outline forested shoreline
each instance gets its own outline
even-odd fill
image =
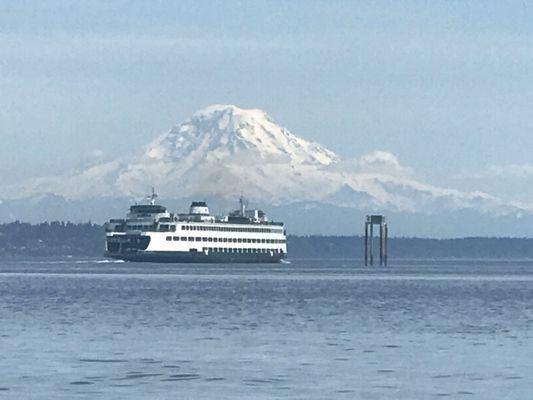
[[[18,222],[0,224],[0,257],[43,257],[64,256],[97,257],[103,256],[105,244],[105,233],[102,225],[91,223],[78,223],[54,221],[37,224],[31,224]],[[473,238],[443,239],[413,238],[389,238],[389,258],[460,258],[533,259],[533,238],[492,238],[477,237]],[[289,258],[363,258],[363,238],[359,236],[299,236],[291,235],[287,237]]]

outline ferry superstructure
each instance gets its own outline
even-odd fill
[[[106,256],[127,261],[185,263],[277,263],[284,259],[287,253],[286,234],[283,223],[269,221],[263,211],[254,209],[247,209],[241,197],[239,209],[223,217],[216,217],[210,214],[207,204],[202,201],[193,201],[187,214],[172,214],[163,206],[155,203],[156,194],[152,193],[149,204],[132,205],[125,219],[111,219],[106,225]]]

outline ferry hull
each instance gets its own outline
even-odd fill
[[[133,262],[173,263],[280,263],[284,256],[283,254],[255,253],[218,253],[190,252],[168,251],[136,251],[138,252],[106,253],[107,257]]]

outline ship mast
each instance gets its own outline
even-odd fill
[[[152,186],[152,191],[151,195],[146,198],[150,201],[150,205],[155,205],[155,200],[158,196],[155,192],[154,186],[153,188]]]
[[[245,200],[243,196],[241,195],[239,199],[240,211],[241,217],[245,217],[245,208],[246,210]]]

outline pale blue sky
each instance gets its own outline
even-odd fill
[[[0,179],[9,182],[21,178],[57,172],[89,161],[94,150],[103,150],[105,158],[135,150],[202,107],[216,102],[261,108],[294,133],[320,143],[346,157],[356,157],[376,148],[393,152],[422,179],[436,184],[467,189],[479,188],[504,197],[533,200],[533,190],[520,191],[533,182],[533,134],[533,3],[493,1],[415,1],[411,2],[301,1],[189,1],[15,2],[0,1]]]

